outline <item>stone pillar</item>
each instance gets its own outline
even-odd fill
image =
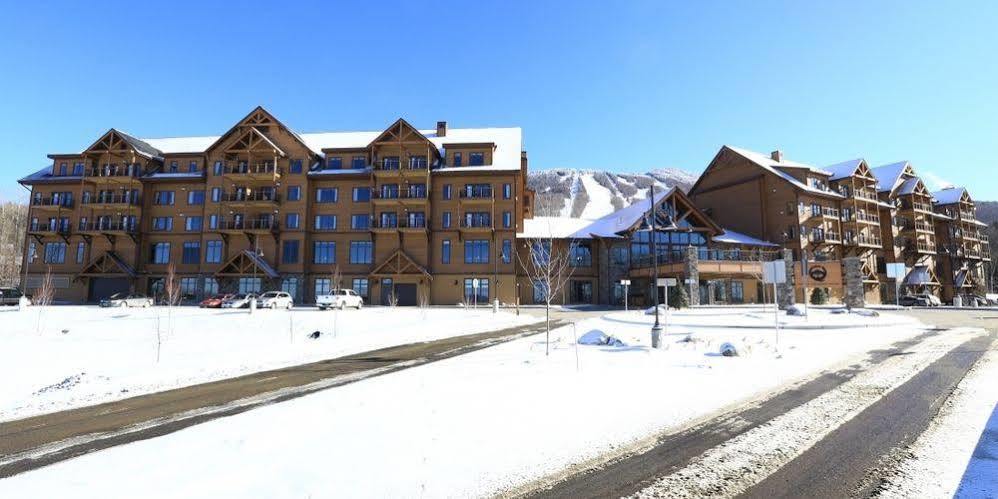
[[[845,290],[844,299],[845,304],[853,308],[861,308],[865,307],[865,293],[863,280],[862,263],[858,257],[847,257],[842,260]]]
[[[699,286],[698,253],[696,247],[690,246],[687,249],[685,261],[685,278],[690,280],[691,284],[682,283],[689,294],[689,302],[691,306],[695,306],[700,305]]]
[[[795,292],[795,281],[793,252],[789,249],[783,249],[783,259],[785,263],[786,271],[786,281],[782,284],[777,284],[777,302],[780,309],[785,309],[796,303]]]

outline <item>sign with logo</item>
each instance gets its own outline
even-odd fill
[[[824,265],[816,264],[810,264],[808,270],[808,276],[815,281],[819,282],[823,282],[828,276],[828,271]]]

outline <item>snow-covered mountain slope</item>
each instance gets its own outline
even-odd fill
[[[653,170],[644,174],[618,173],[606,171],[563,169],[555,169],[529,172],[528,184],[537,194],[535,205],[536,214],[542,216],[559,216],[595,219],[629,205],[638,200],[647,199],[649,186],[654,183],[657,189],[665,190],[677,186],[685,191],[689,189],[698,176],[680,169],[669,168]]]

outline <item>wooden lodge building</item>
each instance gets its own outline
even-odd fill
[[[439,121],[435,129],[418,130],[401,118],[380,132],[297,133],[259,106],[220,136],[141,139],[112,128],[82,152],[48,155],[53,164],[20,180],[31,192],[25,272],[27,293],[37,290],[47,272],[52,274],[57,301],[90,303],[120,291],[162,295],[166,275],[172,268],[188,301],[219,292],[288,291],[302,304],[338,286],[352,288],[371,304],[455,304],[461,302],[542,303],[544,291],[523,266],[534,244],[547,244],[570,255],[570,274],[557,303],[622,305],[652,302],[652,251],[658,255],[658,276],[675,279],[688,290],[693,304],[774,302],[772,290],[762,285],[762,262],[783,259],[793,282],[778,292],[781,304],[804,300],[812,288],[827,288],[833,300],[861,304],[893,301],[895,282],[885,275],[886,263],[904,262],[909,271],[901,284],[905,292],[930,292],[948,301],[983,284],[988,245],[967,189],[956,188],[930,193],[907,162],[872,169],[862,158],[820,168],[785,159],[779,151],[766,155],[727,146],[721,148],[687,195],[678,189],[654,193],[658,231],[650,231],[651,202],[648,198],[596,220],[533,216],[534,193],[527,187],[527,160],[520,128],[454,129]]]

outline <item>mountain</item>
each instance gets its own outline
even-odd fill
[[[994,201],[975,201],[977,219],[990,225],[998,221],[998,202]]]
[[[680,169],[667,168],[653,170],[643,174],[617,173],[608,171],[565,169],[558,169],[535,171],[529,172],[527,183],[537,194],[535,205],[536,214],[540,216],[560,216],[591,219],[595,219],[627,206],[638,200],[647,199],[649,187],[654,184],[657,191],[664,191],[675,186],[687,192],[698,176]]]

